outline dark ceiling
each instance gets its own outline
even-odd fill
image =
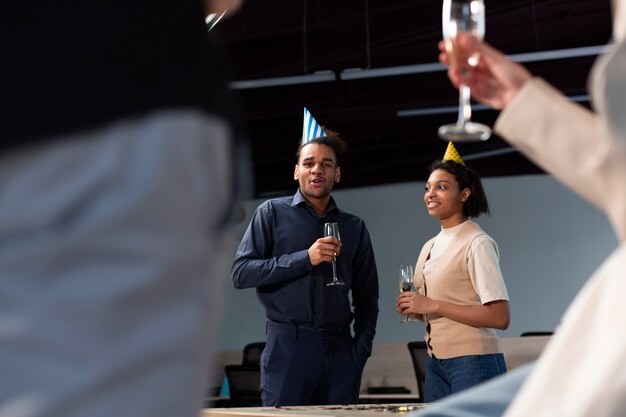
[[[246,0],[241,10],[234,16],[219,23],[211,32],[225,45],[231,60],[234,80],[262,80],[311,74],[320,71],[333,71],[335,81],[257,88],[236,89],[243,107],[253,153],[256,193],[258,197],[294,192],[296,185],[293,180],[294,155],[302,129],[302,109],[306,106],[320,124],[339,132],[350,145],[342,164],[342,188],[348,188],[408,181],[423,180],[429,163],[443,155],[446,143],[437,138],[437,127],[456,120],[456,112],[445,109],[458,105],[457,93],[441,69],[429,70],[429,65],[437,62],[437,43],[441,37],[441,0]],[[611,38],[610,0],[485,0],[487,13],[487,41],[509,54],[521,54],[563,50],[604,45]],[[490,140],[477,144],[458,144],[459,151],[483,177],[528,174],[542,172],[495,135]],[[534,60],[525,64],[532,72],[545,78],[570,97],[578,96],[585,106],[587,73],[596,57],[592,47],[591,55]],[[349,80],[343,78],[342,71],[350,68],[387,69],[405,74]],[[491,110],[474,111],[474,120],[493,125],[498,113]],[[416,109],[434,114],[399,118],[399,112]]]

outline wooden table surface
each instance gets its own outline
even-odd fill
[[[202,411],[202,417],[351,417],[355,416],[360,417],[383,417],[406,413],[408,411],[413,411],[426,406],[428,404],[417,403],[412,404],[376,404],[352,405],[299,406],[269,407],[227,408],[209,408]]]

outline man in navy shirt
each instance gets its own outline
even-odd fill
[[[256,287],[259,299],[265,308],[267,317],[267,344],[261,358],[261,389],[263,406],[315,404],[344,404],[357,402],[362,372],[367,358],[371,352],[378,312],[378,277],[369,234],[363,220],[339,209],[330,193],[341,176],[339,161],[347,146],[335,132],[327,131],[325,135],[300,144],[293,178],[299,182],[299,190],[292,196],[266,201],[258,207],[243,238],[233,263],[232,280],[236,288]],[[328,222],[337,222],[340,230],[341,241],[333,237],[324,237],[324,225]],[[346,285],[326,286],[333,279],[332,259],[336,256],[337,276]],[[354,318],[354,336],[349,328]],[[352,291],[352,309],[349,295]]]

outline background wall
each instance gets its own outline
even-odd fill
[[[477,222],[498,242],[501,256],[501,267],[511,301],[512,320],[508,330],[499,332],[502,336],[517,336],[525,330],[554,330],[569,303],[591,274],[617,245],[617,240],[603,214],[547,175],[514,177],[486,178],[482,180],[490,203],[491,217],[478,217]],[[422,339],[423,329],[421,324],[399,324],[400,317],[394,310],[397,291],[397,267],[401,264],[414,264],[422,245],[439,231],[439,221],[428,216],[423,201],[423,183],[414,182],[385,186],[343,190],[339,187],[333,195],[340,208],[364,218],[371,235],[378,267],[380,290],[380,312],[375,343],[391,343]],[[253,289],[235,290],[230,283],[230,278],[226,277],[230,284],[226,285],[222,334],[217,349],[239,349],[249,342],[265,340],[265,316]],[[245,202],[247,216],[238,229],[238,243],[254,210],[262,200]]]

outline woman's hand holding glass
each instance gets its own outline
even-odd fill
[[[434,313],[436,309],[436,303],[431,299],[421,294],[418,287],[417,291],[402,292],[397,296],[396,312],[403,315],[409,316],[416,319],[423,320],[424,315]]]
[[[515,96],[532,77],[531,73],[523,66],[510,60],[501,52],[473,36],[466,34],[459,34],[456,47],[462,50],[465,55],[470,56],[474,55],[481,57],[468,74],[466,70],[455,63],[446,49],[444,41],[440,41],[438,46],[440,51],[439,60],[442,64],[449,66],[448,75],[453,85],[458,88],[464,83],[471,88],[471,94],[474,99],[495,109],[501,110],[512,101]]]
[[[458,117],[456,123],[447,124],[440,127],[437,134],[446,141],[461,142],[486,141],[491,135],[491,130],[488,126],[471,121],[472,111],[470,101],[471,89],[465,79],[471,74],[473,68],[478,64],[480,56],[479,51],[475,50],[468,54],[468,50],[458,47],[459,39],[463,36],[469,36],[479,40],[483,39],[485,32],[485,9],[483,0],[444,0],[442,12],[442,31],[447,55],[452,65],[458,68],[460,76]]]
[[[401,293],[414,292],[417,290],[415,285],[413,267],[411,266],[402,265],[399,269],[399,277],[398,282]],[[417,321],[414,318],[407,314],[405,316],[401,323],[407,323]]]

